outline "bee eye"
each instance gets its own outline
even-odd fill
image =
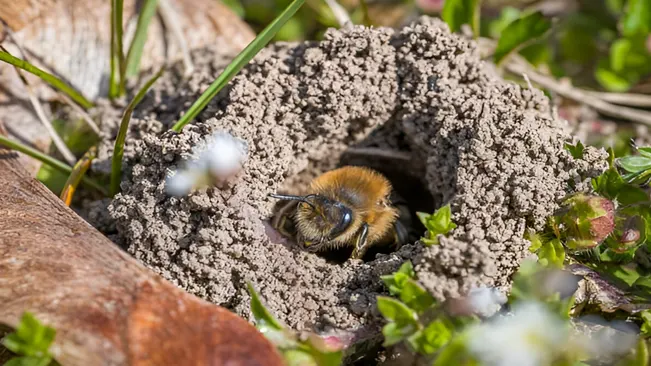
[[[329,234],[329,239],[331,240],[345,231],[350,225],[353,219],[352,212],[348,207],[342,205],[338,207],[341,211],[340,222],[333,228]]]

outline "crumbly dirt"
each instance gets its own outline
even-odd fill
[[[289,326],[299,329],[377,329],[374,296],[386,292],[378,276],[393,272],[405,259],[413,260],[419,280],[439,299],[456,297],[477,283],[508,288],[510,276],[528,253],[523,234],[526,227],[539,229],[562,197],[574,189],[587,189],[586,179],[604,170],[606,152],[588,148],[585,160],[574,160],[562,146],[570,138],[560,120],[554,118],[543,93],[506,82],[480,61],[475,43],[452,34],[441,21],[425,17],[399,31],[382,28],[367,29],[359,26],[329,31],[322,42],[270,45],[202,113],[198,123],[187,126],[182,133],[160,133],[211,80],[212,70],[187,82],[169,79],[158,85],[153,98],[139,113],[135,125],[149,125],[148,132],[141,132],[130,140],[122,189],[108,208],[117,230],[116,240],[143,263],[186,290],[250,318],[246,282],[250,280],[261,293],[271,311]],[[426,248],[417,243],[369,262],[351,261],[338,265],[279,240],[266,222],[275,203],[266,196],[280,189],[294,192],[312,176],[337,164],[343,152],[350,147],[389,147],[407,152],[411,159],[394,164],[406,174],[417,177],[430,194],[434,208],[450,202],[458,228],[437,246]],[[191,149],[216,130],[225,130],[249,143],[249,157],[238,179],[225,187],[204,189],[178,199],[165,194],[165,177],[191,155]]]

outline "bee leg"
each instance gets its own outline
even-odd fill
[[[283,205],[274,216],[271,221],[272,227],[282,234],[284,236],[289,237],[293,236],[285,229],[287,218],[291,215],[291,211],[294,209],[296,204],[293,202],[287,202],[287,204]]]
[[[402,245],[406,244],[406,243],[408,239],[408,232],[404,225],[399,221],[396,221],[393,226],[394,236],[394,244],[395,250],[399,249]]]
[[[352,259],[362,259],[368,248],[367,242],[368,230],[368,223],[363,223],[362,227],[358,235],[356,240],[355,247],[351,256]]]

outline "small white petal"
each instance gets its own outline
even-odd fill
[[[471,331],[467,344],[468,348],[484,366],[508,366],[512,365],[533,366],[540,366],[545,365],[559,353],[565,345],[569,336],[566,325],[556,314],[551,312],[542,304],[534,302],[520,304],[514,308],[512,313],[508,315],[502,315],[474,327]]]
[[[173,175],[167,177],[166,184],[166,190],[170,195],[177,196],[182,196],[186,195],[190,193],[197,182],[195,175],[187,171],[178,171]]]
[[[213,177],[220,178],[224,178],[235,173],[240,170],[243,163],[246,159],[248,149],[244,141],[236,138],[225,132],[219,132],[214,134],[210,143],[203,157],[207,160],[209,172]]]
[[[495,288],[490,288],[481,286],[483,287],[474,288],[470,290],[467,297],[473,312],[484,317],[488,317],[493,315],[500,310],[502,305],[506,303],[507,299],[505,295]]]

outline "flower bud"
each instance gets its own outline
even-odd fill
[[[623,253],[635,247],[639,244],[644,228],[644,222],[640,216],[632,216],[627,218],[622,227],[622,233],[616,242],[614,241],[610,244],[610,248],[617,253]]]
[[[615,227],[615,206],[613,202],[600,196],[587,195],[580,193],[571,197],[565,201],[564,206],[557,215],[562,232],[566,238],[566,246],[571,249],[589,249],[595,247],[603,242],[613,231]]]

